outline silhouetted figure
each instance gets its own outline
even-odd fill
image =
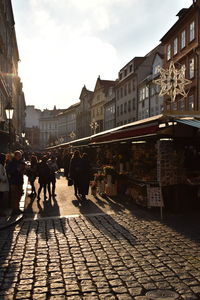
[[[89,186],[91,175],[91,167],[89,159],[87,153],[83,153],[81,160],[81,164],[80,181],[80,193],[83,200],[84,200],[87,198],[84,196],[88,195],[89,190]]]
[[[43,188],[44,192],[44,199],[47,199],[46,192],[47,187],[48,189],[49,197],[51,197],[50,188],[50,169],[48,165],[47,164],[47,156],[45,156],[41,159],[43,160],[38,164],[38,172],[39,180],[38,180],[40,187],[39,185],[38,194],[38,201],[40,198],[40,194]]]
[[[74,192],[76,196],[77,196],[80,191],[80,181],[81,165],[82,165],[81,162],[80,152],[77,150],[75,151],[74,151],[73,155],[70,161],[69,170],[69,177],[73,180],[74,188]]]

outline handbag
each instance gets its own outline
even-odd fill
[[[73,180],[70,178],[68,178],[68,186],[72,186],[73,184]]]

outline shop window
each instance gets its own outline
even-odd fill
[[[185,30],[181,32],[181,49],[183,49],[186,45],[186,31]]]
[[[189,35],[189,39],[191,43],[192,39],[193,41],[195,37],[195,25],[194,20],[191,24],[190,22]]]
[[[167,48],[167,60],[170,60],[171,58],[171,45],[168,45]]]
[[[188,99],[188,108],[190,111],[194,110],[194,95],[190,95]]]
[[[189,77],[191,80],[194,76],[194,58],[191,58],[189,61]]]
[[[173,46],[174,50],[173,48],[174,52],[174,55],[176,55],[178,51],[178,40],[179,39],[175,38],[173,44],[174,48]]]

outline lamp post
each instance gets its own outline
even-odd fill
[[[93,134],[96,134],[96,130],[99,126],[99,124],[95,121],[94,121],[90,123],[90,126],[93,131]]]
[[[14,108],[12,106],[10,102],[9,102],[5,108],[6,118],[8,119],[9,125],[9,148],[8,146],[9,150],[9,154],[11,151],[11,121],[13,117]]]

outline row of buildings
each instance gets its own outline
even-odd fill
[[[22,134],[25,129],[25,99],[23,91],[23,86],[20,78],[18,75],[18,71],[19,55],[17,42],[15,28],[15,23],[13,13],[12,5],[10,0],[0,0],[0,152],[7,151],[11,148],[17,148],[22,142]],[[13,109],[13,113],[12,120],[7,119],[6,114],[6,108],[10,107]]]
[[[95,133],[106,130],[162,113],[170,115],[190,115],[194,116],[199,115],[200,103],[200,32],[199,28],[200,16],[200,0],[193,1],[190,7],[181,9],[177,15],[177,21],[160,40],[161,43],[143,57],[135,57],[119,70],[117,79],[111,80],[102,79],[98,77],[93,91],[89,91],[85,85],[80,92],[79,101],[66,109],[62,110],[56,108],[49,110],[40,111],[33,106],[27,106],[26,113],[26,130],[27,138],[33,147],[44,147],[67,142],[73,139],[80,139]],[[185,87],[187,96],[178,95],[174,102],[167,96],[159,96],[160,87],[153,82],[159,77],[159,67],[167,69],[171,61],[175,62],[175,67],[178,69],[185,65],[185,76],[192,82]]]
[[[147,54],[143,57],[135,57],[129,62],[119,71],[117,80],[105,80],[98,77],[93,91],[89,91],[85,85],[80,92],[80,101],[65,110],[58,109],[39,111],[32,106],[27,107],[27,123],[28,137],[32,146],[35,143],[31,137],[37,137],[37,143],[43,147],[57,144],[69,141],[73,139],[79,139],[101,131],[108,130],[115,127],[163,113],[171,115],[173,114],[182,115],[198,115],[200,107],[200,33],[199,25],[200,19],[200,0],[195,0],[189,8],[183,8],[177,13],[178,20],[161,39],[161,43]],[[175,66],[178,70],[184,65],[186,69],[184,76],[192,82],[185,87],[187,96],[178,95],[173,103],[168,96],[159,96],[160,87],[153,82],[160,76],[159,67],[167,69],[171,61],[175,62]],[[37,111],[38,121],[32,126],[28,122]],[[37,135],[32,132],[38,130]]]

